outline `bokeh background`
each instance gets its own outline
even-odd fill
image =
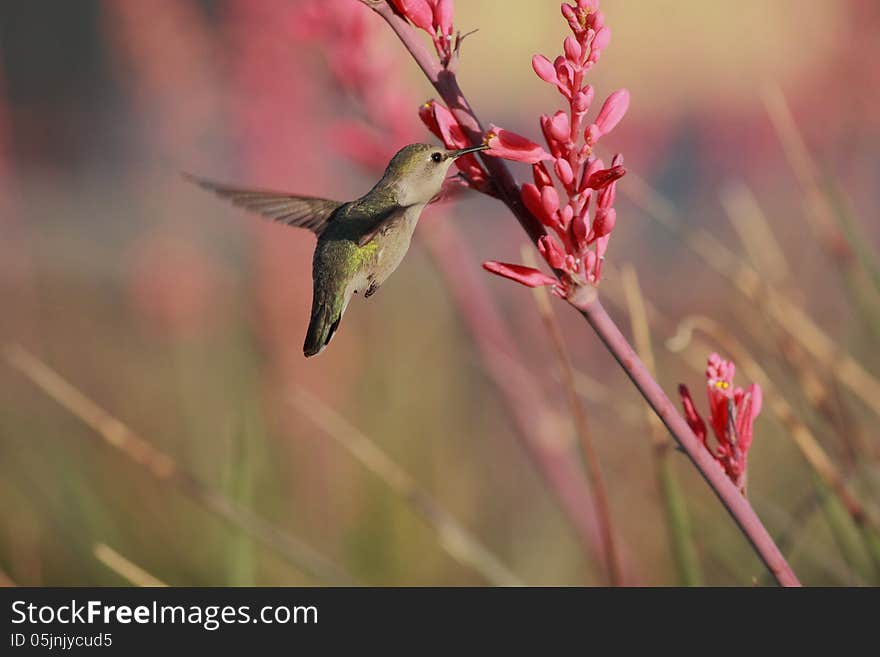
[[[531,291],[481,273],[483,259],[519,261],[524,235],[502,205],[472,192],[427,211],[406,262],[369,302],[355,299],[330,349],[308,361],[300,353],[310,304],[312,236],[239,213],[181,179],[181,169],[219,180],[337,198],[361,195],[377,174],[366,162],[365,121],[387,150],[427,137],[415,112],[432,91],[383,22],[354,0],[333,0],[340,31],[298,0],[6,1],[0,4],[0,443],[0,570],[5,581],[23,585],[112,585],[158,581],[173,585],[306,585],[344,582],[390,585],[601,584],[607,581],[579,516],[584,467],[551,342]],[[636,275],[648,315],[659,380],[670,395],[686,381],[704,410],[702,365],[711,349],[738,360],[740,386],[751,382],[745,360],[769,379],[750,457],[749,497],[805,584],[870,585],[880,582],[876,525],[880,486],[877,238],[880,201],[880,5],[870,0],[763,1],[605,0],[602,5],[615,36],[591,78],[599,97],[624,86],[633,94],[630,113],[604,144],[625,154],[630,175],[619,184],[618,218],[602,293],[614,317],[630,336]],[[762,566],[703,481],[647,420],[637,394],[583,322],[562,303],[554,303],[604,474],[629,584],[768,584]],[[534,52],[555,56],[568,30],[552,0],[458,1],[455,24],[463,31],[479,28],[464,44],[459,81],[480,117],[538,140],[538,115],[559,108],[559,99],[530,69]],[[366,110],[345,77],[362,45],[364,62],[380,73]],[[690,526],[673,530],[667,502],[672,489]]]

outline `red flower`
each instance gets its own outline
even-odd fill
[[[539,78],[555,87],[567,102],[569,110],[541,116],[540,124],[549,152],[525,138],[493,127],[486,139],[490,147],[486,154],[533,164],[535,182],[521,186],[521,198],[528,210],[555,235],[538,244],[541,254],[561,277],[556,291],[570,291],[575,285],[599,284],[603,261],[617,217],[614,205],[617,181],[626,173],[621,155],[615,156],[609,169],[593,155],[593,149],[600,138],[612,131],[624,116],[629,106],[629,93],[624,89],[614,92],[606,99],[593,122],[586,124],[586,117],[593,100],[594,90],[584,79],[610,40],[610,31],[596,0],[577,0],[574,5],[562,4],[562,13],[572,31],[564,40],[563,53],[552,60],[542,55],[534,55],[531,65]],[[545,159],[554,161],[551,169],[544,165]]]
[[[522,136],[494,125],[490,125],[490,130],[485,137],[485,141],[490,147],[484,154],[496,157],[533,164],[552,158],[541,146]]]
[[[483,268],[490,272],[517,282],[524,285],[532,288],[542,286],[554,286],[558,283],[557,279],[533,268],[521,265],[497,262],[498,261],[490,261],[482,263]]]
[[[438,55],[444,66],[449,65],[453,52],[453,22],[454,4],[453,0],[391,0],[391,3],[397,11],[416,26],[428,33],[431,37]]]
[[[685,418],[693,431],[727,473],[729,478],[745,493],[747,456],[753,437],[753,423],[762,408],[762,392],[759,384],[752,384],[745,389],[732,387],[732,383],[735,372],[735,365],[714,353],[709,357],[706,374],[709,409],[709,419],[716,441],[714,448],[708,444],[708,434],[706,424],[700,416],[686,385],[679,386]]]

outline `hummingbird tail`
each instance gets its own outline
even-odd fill
[[[327,346],[338,328],[342,315],[342,309],[335,304],[327,303],[318,296],[314,299],[310,321],[304,343],[303,352],[307,358],[318,354]]]

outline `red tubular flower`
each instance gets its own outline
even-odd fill
[[[454,30],[453,25],[454,4],[453,0],[390,0],[393,7],[403,16],[416,26],[430,35],[443,65],[447,66],[451,60],[453,52],[452,35]]]
[[[732,383],[735,372],[735,365],[714,353],[709,356],[706,373],[709,408],[709,421],[716,439],[714,448],[709,446],[706,424],[699,415],[688,389],[683,385],[679,386],[685,418],[694,432],[726,472],[729,478],[745,493],[747,455],[753,439],[753,424],[762,408],[762,392],[759,384],[751,384],[746,389],[734,388]]]
[[[544,273],[539,270],[521,265],[497,262],[498,261],[488,261],[483,263],[483,268],[492,273],[515,281],[528,287],[554,286],[558,283],[557,279]]]
[[[554,291],[563,293],[585,284],[597,285],[601,277],[602,264],[617,217],[613,206],[616,194],[616,183],[626,173],[622,158],[617,154],[608,168],[593,155],[593,148],[602,137],[612,131],[624,116],[629,106],[629,93],[624,89],[614,92],[606,99],[593,122],[587,124],[586,115],[593,101],[594,90],[584,79],[610,41],[611,32],[598,8],[598,0],[577,0],[572,4],[562,4],[561,11],[572,33],[563,40],[562,53],[553,60],[537,53],[532,60],[532,67],[540,79],[554,86],[567,101],[568,110],[540,116],[540,126],[549,152],[524,138],[495,128],[487,136],[488,154],[534,164],[535,184],[524,184],[521,190],[523,203],[536,218],[559,238],[559,242],[539,242],[542,257],[560,274],[560,284]],[[548,169],[543,160],[553,160],[553,166]],[[591,209],[591,199],[595,191],[596,201]],[[560,198],[559,190],[564,190],[567,198]],[[557,181],[555,185],[550,170]]]
[[[535,164],[544,160],[549,160],[553,158],[539,145],[522,136],[494,125],[490,125],[490,130],[485,137],[485,142],[491,147],[485,151],[487,155],[526,163]]]

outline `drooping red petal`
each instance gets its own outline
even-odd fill
[[[483,263],[483,268],[489,272],[514,281],[531,288],[543,286],[552,286],[557,284],[557,279],[531,267],[494,261],[488,261]]]

